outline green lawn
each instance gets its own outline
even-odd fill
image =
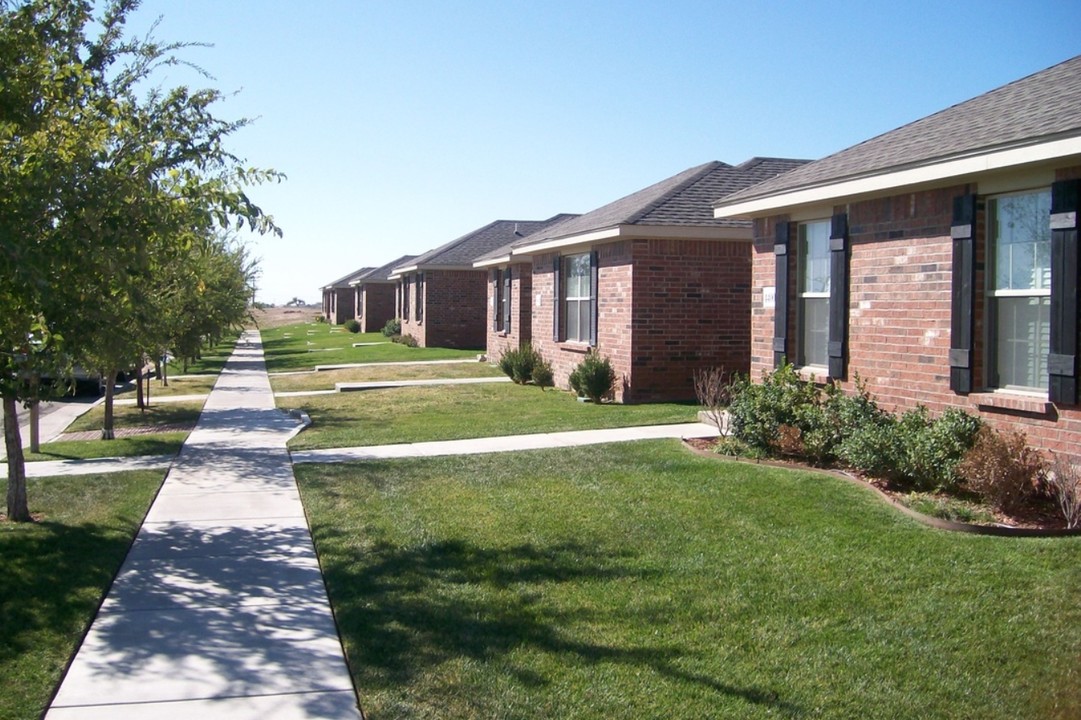
[[[214,346],[205,348],[200,359],[189,362],[186,371],[181,361],[177,360],[170,365],[169,374],[174,375],[208,374],[218,375],[232,353],[239,338],[238,335],[225,338]]]
[[[114,428],[157,427],[164,427],[176,425],[193,424],[198,420],[204,400],[154,404],[152,397],[150,407],[142,410],[134,406],[114,406]],[[104,419],[104,405],[98,405],[80,417],[67,428],[67,432],[81,432],[101,429]]]
[[[488,363],[478,362],[461,362],[463,363],[428,365],[391,365],[333,370],[297,375],[271,376],[271,382],[274,392],[334,389],[336,382],[356,382],[487,377],[501,377],[505,374],[496,367]]]
[[[302,409],[310,415],[313,424],[290,442],[290,449],[307,449],[498,436],[518,434],[689,422],[695,421],[698,407],[692,404],[656,403],[637,405],[579,403],[570,393],[508,383],[478,385],[394,388],[309,397],[279,398],[279,406]]]
[[[312,369],[317,365],[329,365],[351,363],[388,362],[467,358],[476,357],[480,350],[462,350],[443,348],[410,348],[400,344],[391,343],[355,348],[352,343],[371,342],[385,343],[388,339],[380,333],[349,333],[340,327],[319,323],[300,323],[261,331],[266,363],[269,372],[277,372]]]
[[[510,454],[297,467],[298,479],[364,711],[371,718],[646,718],[1081,718],[1081,539],[1009,539],[946,533],[910,521],[866,491],[829,476],[698,457],[671,440]]]
[[[0,719],[32,720],[39,717],[102,597],[117,570],[163,478],[163,472],[130,472],[86,477],[32,479],[27,482],[31,513],[43,515],[40,521],[32,524],[0,523],[0,660]]]
[[[152,406],[155,399],[168,396],[183,395],[209,394],[217,380],[217,375],[192,374],[176,378],[169,378],[167,386],[155,379],[151,379],[150,398]],[[138,395],[136,389],[134,385],[116,394],[116,398],[133,399]]]
[[[110,457],[121,457],[167,455],[178,454],[189,432],[168,432],[117,438],[108,441],[102,440],[78,441],[60,441],[41,444],[39,453],[34,453],[24,450],[26,462],[72,459],[90,459]]]

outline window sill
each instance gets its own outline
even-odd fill
[[[582,354],[588,353],[591,348],[587,343],[582,343],[571,341],[565,341],[557,344],[558,350]]]
[[[823,366],[815,366],[802,366],[795,369],[800,379],[806,382],[814,382],[817,384],[826,384],[828,381],[828,375],[829,371],[827,367]]]
[[[979,409],[987,411],[995,411],[1030,414],[1035,415],[1051,415],[1054,411],[1054,405],[1045,398],[1027,395],[1002,392],[971,393],[970,397]]]

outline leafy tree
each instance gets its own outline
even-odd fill
[[[124,38],[123,25],[139,0],[113,0],[97,17],[87,0],[0,0],[0,276],[12,279],[0,289],[0,394],[3,398],[9,466],[8,517],[14,520],[29,520],[16,408],[53,390],[33,379],[44,376],[58,377],[72,357],[103,370],[107,381],[149,349],[172,339],[156,299],[168,290],[169,267],[221,232],[233,232],[247,225],[256,231],[280,233],[271,218],[249,200],[243,187],[281,177],[276,172],[247,168],[225,149],[224,139],[247,123],[216,119],[212,106],[222,98],[218,91],[180,88],[139,93],[158,66],[178,63],[174,53],[185,46]],[[107,382],[107,419],[102,434],[111,435],[111,382]]]

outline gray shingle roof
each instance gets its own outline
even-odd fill
[[[566,214],[558,214],[546,220],[534,221],[497,220],[489,224],[419,256],[408,262],[399,263],[396,267],[415,266],[422,268],[457,267],[470,267],[474,261],[481,256],[503,246],[565,220],[570,216]]]
[[[784,175],[727,196],[719,195],[713,199],[720,205],[777,194],[782,192],[917,166],[929,165],[964,156],[1081,134],[1081,55],[1066,61],[806,165]]]
[[[388,276],[391,275],[394,268],[404,265],[409,261],[413,260],[416,256],[407,254],[381,266],[372,269],[360,277],[354,278],[353,282],[363,281],[358,284],[370,282],[388,282]]]
[[[369,266],[354,271],[322,287],[321,290],[334,289],[347,289],[351,281],[373,270],[373,268]]]
[[[794,169],[808,162],[804,160],[756,157],[737,166],[715,161],[694,167],[584,214],[547,228],[513,244],[514,250],[551,239],[576,235],[623,225],[652,226],[747,227],[747,221],[713,218],[712,203],[717,198]]]

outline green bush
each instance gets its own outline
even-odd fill
[[[1038,452],[1028,447],[1026,435],[1015,431],[999,432],[987,425],[978,430],[973,444],[957,467],[956,472],[963,480],[965,488],[978,495],[991,505],[1006,512],[1013,512],[1035,497],[1038,486],[1047,473],[1047,464]]]
[[[593,403],[600,403],[602,399],[610,394],[616,378],[615,372],[608,358],[600,358],[592,349],[586,355],[582,362],[577,365],[570,375],[569,380],[572,389],[580,396],[589,398]]]
[[[386,336],[389,337],[400,335],[401,329],[401,324],[399,319],[391,319],[386,322],[384,327],[381,332]]]
[[[822,424],[822,392],[814,383],[802,381],[792,365],[785,364],[770,373],[764,373],[760,383],[754,383],[746,376],[737,377],[732,386],[732,400],[728,408],[732,435],[748,447],[765,455],[783,454],[803,455],[804,436]]]
[[[928,491],[955,491],[959,489],[961,479],[956,471],[958,464],[972,446],[982,422],[977,418],[959,409],[949,409],[937,418],[932,418],[925,407],[919,406],[898,417],[884,416],[872,423],[859,428],[841,443],[839,457],[854,468],[872,476],[884,478],[914,489]]]
[[[552,387],[554,384],[554,374],[551,366],[548,362],[538,355],[537,361],[532,370],[531,377],[532,383],[541,388]]]
[[[531,381],[534,368],[543,359],[528,342],[519,348],[514,348],[504,351],[498,363],[501,370],[517,384],[525,384]]]
[[[404,335],[399,335],[391,338],[392,342],[398,343],[408,347],[414,348],[418,347],[418,341],[414,336],[408,334]]]
[[[351,333],[359,333],[361,328],[360,323],[355,319],[350,318],[343,323],[343,327]]]

